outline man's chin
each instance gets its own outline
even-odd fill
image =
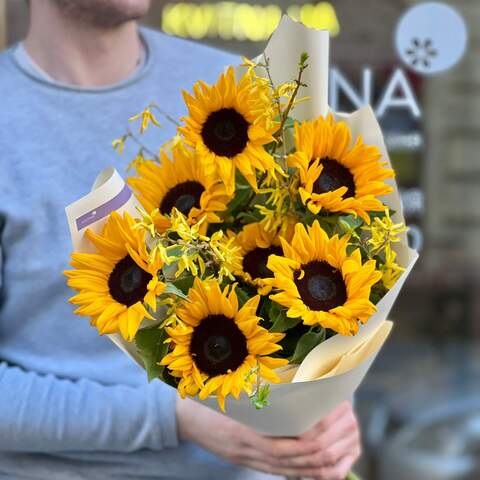
[[[81,22],[99,28],[114,28],[128,22],[138,20],[144,16],[148,11],[152,0],[51,0],[61,11],[64,15]]]

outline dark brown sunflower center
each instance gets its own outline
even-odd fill
[[[248,354],[246,338],[232,319],[222,315],[209,315],[203,319],[193,332],[190,347],[190,352],[198,368],[204,373],[210,376],[214,376],[224,374],[230,370],[233,371],[240,367]]]
[[[342,187],[347,187],[347,191],[343,196],[343,198],[354,197],[356,192],[354,178],[351,172],[345,167],[335,160],[325,157],[320,160],[320,163],[323,167],[322,173],[315,182],[313,188],[314,193],[320,194],[330,192]]]
[[[204,142],[208,149],[220,156],[225,156],[230,158],[242,152],[246,146],[248,141],[248,130],[249,124],[242,115],[232,108],[224,108],[210,114],[203,125],[201,133]]]
[[[301,270],[294,271],[294,280],[302,300],[306,306],[315,311],[327,311],[336,307],[344,304],[347,299],[346,287],[341,272],[331,266],[327,262],[319,261],[314,261],[302,266],[304,273],[303,277],[299,278],[301,275]]]
[[[170,214],[174,207],[187,216],[192,208],[200,208],[200,200],[202,195],[205,190],[204,186],[200,183],[195,181],[188,181],[179,184],[169,190],[163,199],[160,206],[160,210],[162,214]]]
[[[128,255],[116,264],[109,277],[108,283],[110,294],[116,301],[129,307],[138,302],[143,300],[148,290],[147,287],[153,276],[139,267],[131,257]]]
[[[272,272],[267,266],[268,259],[270,255],[282,255],[282,251],[281,247],[273,246],[268,248],[261,248],[257,247],[246,254],[243,259],[243,270],[248,273],[249,273],[252,279],[263,278],[267,278],[272,276]]]

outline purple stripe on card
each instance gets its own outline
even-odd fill
[[[97,208],[86,213],[77,219],[76,222],[77,230],[79,231],[86,227],[107,216],[112,212],[117,210],[123,206],[132,196],[132,192],[126,183],[122,190],[114,197]]]

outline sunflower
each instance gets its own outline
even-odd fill
[[[220,178],[214,172],[207,174],[203,160],[191,150],[180,143],[178,143],[172,147],[173,162],[162,149],[161,154],[161,164],[153,161],[145,161],[136,167],[138,177],[132,177],[128,179],[142,205],[148,213],[155,211],[154,220],[157,229],[162,232],[171,225],[168,217],[174,207],[188,218],[189,224],[198,223],[203,217],[202,231],[206,230],[208,224],[222,222],[218,214],[225,210],[230,199]]]
[[[351,145],[351,133],[345,122],[335,122],[331,114],[326,118],[320,117],[314,121],[295,125],[295,136],[296,152],[289,157],[289,165],[298,168],[300,175],[300,184],[299,193],[302,201],[312,213],[317,214],[323,209],[330,212],[343,212],[361,216],[366,223],[370,223],[368,211],[382,211],[386,208],[377,197],[391,193],[393,188],[385,183],[386,179],[394,177],[393,170],[385,167],[386,163],[381,161],[382,154],[377,147],[364,144],[362,138],[358,137],[355,144]]]
[[[264,222],[259,222],[246,225],[239,234],[235,236],[234,244],[240,248],[241,262],[242,268],[234,273],[253,286],[257,287],[259,294],[266,295],[272,288],[264,283],[264,279],[272,276],[272,272],[267,267],[267,263],[270,255],[282,255],[282,251],[280,239],[277,229],[267,229]]]
[[[264,172],[276,169],[273,157],[267,153],[263,146],[274,141],[273,135],[279,126],[266,112],[272,111],[273,101],[262,84],[256,80],[253,74],[246,73],[237,84],[234,71],[231,66],[219,79],[215,85],[210,86],[199,80],[193,87],[194,95],[184,92],[184,98],[190,115],[182,119],[186,125],[178,129],[188,144],[194,147],[201,157],[206,161],[210,168],[218,171],[229,192],[233,192],[235,184],[235,168],[239,170],[253,188],[257,189],[255,169]]]
[[[369,300],[371,287],[381,279],[382,274],[375,269],[376,263],[374,259],[362,264],[360,249],[355,250],[351,255],[347,255],[348,237],[328,237],[316,220],[311,227],[305,228],[302,224],[297,224],[291,245],[282,239],[283,256],[271,256],[268,262],[268,268],[274,273],[274,278],[269,283],[280,292],[269,296],[272,300],[288,308],[287,315],[291,318],[301,318],[304,324],[313,326],[317,325],[331,329],[343,335],[355,335],[358,330],[358,321],[365,323],[375,311],[375,307]]]
[[[202,401],[212,394],[216,395],[220,406],[224,411],[226,395],[232,394],[237,399],[242,391],[250,394],[257,375],[270,382],[279,382],[278,376],[271,370],[289,363],[284,359],[274,358],[267,356],[282,349],[277,342],[284,338],[283,334],[271,333],[259,325],[260,319],[256,314],[260,296],[252,297],[240,310],[234,287],[227,287],[222,291],[217,281],[213,280],[200,281],[197,277],[188,295],[189,300],[176,311],[180,322],[174,327],[166,329],[174,349],[162,359],[161,364],[166,365],[174,377],[180,378],[178,390],[182,397],[198,395]]]
[[[126,212],[123,217],[114,211],[110,216],[100,236],[87,229],[86,235],[97,249],[99,253],[72,253],[71,266],[75,269],[64,272],[68,279],[67,284],[80,293],[70,298],[71,303],[79,306],[74,312],[79,315],[92,317],[91,324],[96,326],[100,334],[109,334],[119,332],[128,342],[133,339],[143,319],[154,319],[147,309],[148,306],[155,313],[157,306],[157,297],[165,290],[165,285],[157,278],[162,266],[160,259],[150,259],[145,244],[145,232],[133,228],[135,222]]]

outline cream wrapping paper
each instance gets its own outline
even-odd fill
[[[272,35],[263,54],[257,57],[257,62],[262,62],[265,56],[269,61],[271,77],[275,86],[291,81],[297,77],[299,60],[302,53],[306,51],[309,55],[308,66],[302,77],[302,82],[308,85],[310,89],[315,89],[315,95],[310,95],[310,100],[297,105],[295,113],[297,119],[307,119],[327,114],[328,110],[329,51],[329,32],[325,30],[318,30],[307,28],[303,24],[294,21],[284,14],[279,25]]]
[[[119,213],[127,212],[137,218],[140,204],[133,194],[131,190],[119,174],[113,167],[109,167],[100,173],[94,183],[91,192],[77,201],[67,206],[65,210],[69,226],[73,247],[73,251],[87,253],[95,251],[93,246],[84,235],[86,230],[89,229],[100,235],[109,214],[115,211]],[[121,350],[132,358],[143,369],[143,363],[134,345],[126,341],[118,334],[107,335]]]
[[[313,349],[299,366],[289,366],[278,371],[283,383],[271,385],[270,406],[257,412],[246,395],[241,396],[238,400],[228,397],[226,401],[226,415],[263,433],[275,436],[296,436],[306,431],[343,401],[351,399],[391,331],[392,323],[387,320],[390,311],[418,257],[418,253],[408,247],[404,236],[401,243],[396,244],[398,263],[406,269],[394,286],[378,304],[376,312],[354,337],[334,336]],[[310,96],[310,101],[300,105],[294,112],[295,118],[299,120],[314,118],[329,112],[327,101],[328,81],[328,53],[329,43],[328,32],[309,29],[285,16],[268,44],[265,53],[269,60],[273,79],[276,84],[296,78],[300,54],[306,50],[310,55],[305,80],[308,86],[301,94]],[[99,233],[111,211],[128,212],[134,216],[138,215],[138,202],[122,178],[112,167],[99,174],[90,193],[66,208],[74,251],[89,252],[92,248],[84,237],[87,227]],[[367,144],[376,145],[382,153],[384,161],[391,165],[379,125],[371,108],[367,107],[351,114],[333,113],[337,118],[346,122],[351,129],[353,138],[361,135]],[[143,364],[134,344],[126,342],[120,335],[109,335],[110,339],[124,352],[143,368]],[[400,199],[396,182],[391,180],[394,192],[382,200],[396,212],[394,218],[398,223],[404,221]],[[220,411],[215,397],[200,403]]]

